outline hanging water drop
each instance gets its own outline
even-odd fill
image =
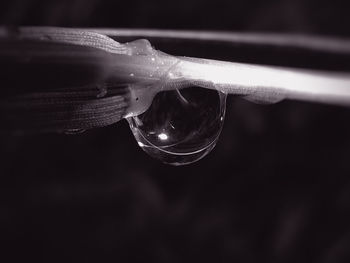
[[[190,87],[178,90],[162,91],[155,96],[151,105],[145,112],[137,116],[129,117],[128,122],[139,146],[147,153],[151,156],[165,163],[175,165],[182,165],[192,163],[202,158],[214,148],[223,126],[226,106],[226,94],[219,91],[206,89],[198,87]]]

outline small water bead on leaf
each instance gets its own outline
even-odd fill
[[[202,158],[214,148],[223,126],[226,106],[226,94],[215,90],[211,90],[198,87],[189,87],[180,90],[162,91],[155,96],[151,105],[145,112],[137,116],[127,118],[131,129],[140,147],[151,156],[165,163],[176,165],[182,165],[191,163],[197,161]]]

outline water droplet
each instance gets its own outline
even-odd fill
[[[215,90],[206,89],[198,87],[190,87],[180,90],[162,91],[155,96],[151,105],[148,110],[139,115],[128,118],[129,125],[140,147],[151,156],[162,161],[162,162],[174,165],[182,165],[192,163],[202,158],[214,148],[223,126],[226,106],[226,94]]]
[[[145,39],[140,39],[126,43],[124,45],[130,49],[129,52],[130,55],[152,55],[156,52],[155,51],[152,47],[149,41]]]

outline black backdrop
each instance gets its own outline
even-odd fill
[[[46,134],[27,136],[1,136],[0,140],[0,234],[2,263],[8,255],[12,261],[34,260],[38,262],[104,262],[108,261],[173,262],[350,262],[350,167],[348,159],[350,155],[350,109],[308,103],[287,101],[274,105],[262,106],[231,97],[228,102],[226,122],[218,145],[210,155],[197,163],[183,167],[166,166],[149,157],[139,149],[125,122],[75,135]],[[350,18],[346,4],[338,1],[295,0],[273,1],[202,1],[198,0],[174,1],[120,1],[78,0],[64,1],[14,0],[0,2],[0,23],[7,25],[42,25],[84,27],[140,27],[275,32],[293,32],[343,36],[350,36]]]

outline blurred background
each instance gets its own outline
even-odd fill
[[[167,166],[149,157],[138,146],[125,121],[75,135],[47,134],[20,136],[3,134],[0,138],[0,219],[1,261],[10,263],[5,254],[14,262],[31,259],[37,262],[107,262],[111,261],[144,262],[350,262],[350,109],[304,102],[286,101],[273,105],[258,105],[231,96],[228,101],[225,125],[217,145],[213,152],[197,163],[182,167]],[[5,25],[41,25],[73,27],[191,29],[196,30],[220,30],[240,32],[274,32],[312,34],[350,38],[350,19],[347,1],[303,0],[261,1],[218,1],[180,0],[176,1],[50,0],[1,0],[0,5],[0,24]]]

